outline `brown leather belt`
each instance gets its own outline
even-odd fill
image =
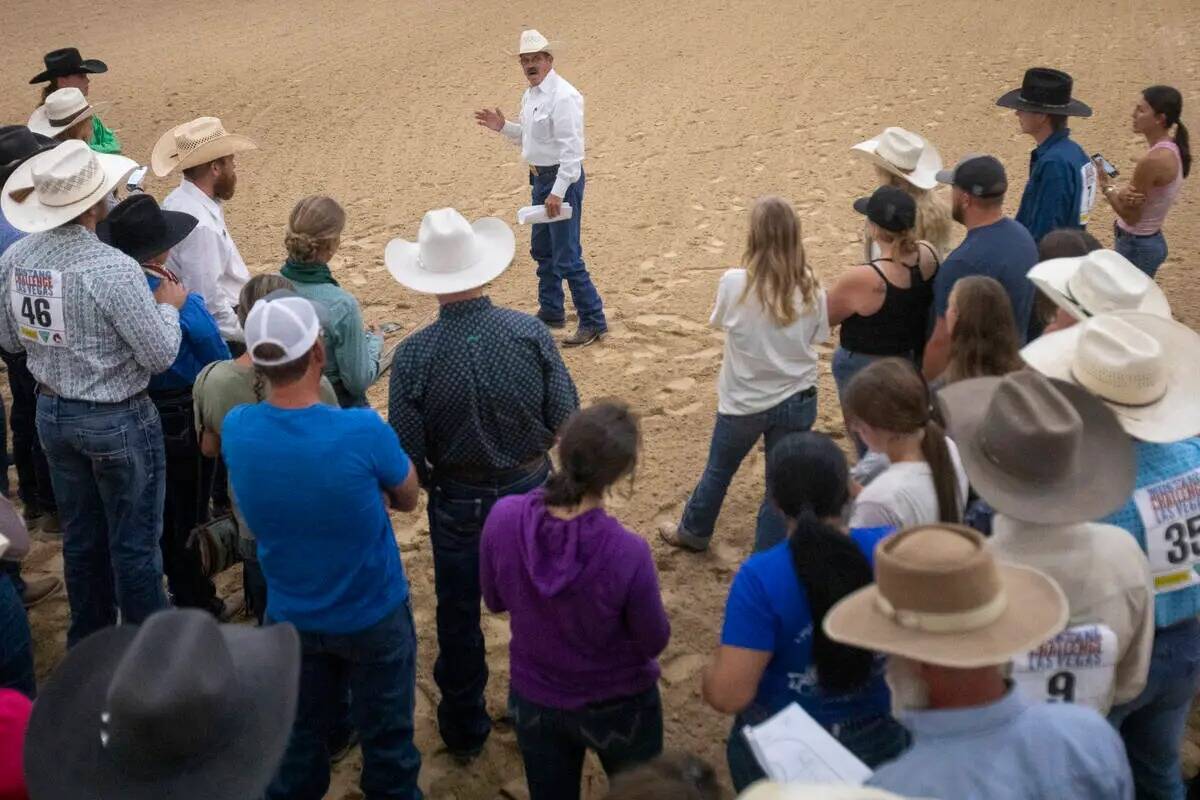
[[[122,401],[111,402],[91,401],[80,400],[76,402],[95,402],[100,405],[114,405],[144,398],[148,396],[148,392],[144,390]],[[59,394],[50,387],[44,384],[37,383],[37,394],[48,397],[55,398],[61,398]],[[62,398],[68,400],[74,400],[71,398]]]
[[[559,165],[547,166],[539,166],[530,164],[529,168],[531,175],[536,176],[549,175],[556,174],[559,169]]]

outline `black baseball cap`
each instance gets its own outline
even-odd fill
[[[995,198],[1003,196],[1007,190],[1007,182],[1006,173],[1002,163],[991,155],[969,155],[960,160],[952,170],[940,170],[936,175],[936,179],[939,183],[952,185],[973,196],[981,198]]]
[[[892,186],[881,186],[868,198],[860,198],[854,202],[853,207],[858,213],[866,215],[869,221],[883,229],[893,232],[899,232],[912,229],[916,223],[916,204],[914,199],[903,190]]]

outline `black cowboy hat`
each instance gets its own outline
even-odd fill
[[[82,798],[121,798],[125,800],[243,800],[262,796],[285,751],[297,709],[301,656],[300,636],[289,623],[258,628],[218,624],[207,612],[191,609],[158,611],[139,626],[122,625],[97,632],[74,647],[40,691],[26,736],[24,766],[30,796],[45,800],[78,800]]]
[[[0,125],[0,186],[4,183],[12,173],[21,163],[38,154],[54,148],[59,143],[51,138],[31,132],[25,125]]]
[[[189,214],[161,209],[152,196],[139,192],[123,200],[110,211],[106,219],[97,225],[96,234],[100,240],[125,253],[140,264],[155,256],[172,248],[188,236],[198,223],[197,219]]]
[[[1008,92],[995,102],[997,106],[1028,112],[1067,116],[1088,117],[1092,116],[1092,109],[1087,105],[1072,97],[1073,80],[1069,74],[1055,69],[1038,67],[1027,70],[1021,88]]]
[[[95,74],[107,72],[108,68],[104,62],[96,59],[83,59],[78,49],[74,48],[64,48],[47,53],[44,57],[45,70],[30,80],[30,84],[37,84],[61,77],[84,73]]]

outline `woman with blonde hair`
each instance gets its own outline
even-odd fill
[[[752,211],[743,268],[728,270],[721,278],[710,324],[726,332],[723,361],[718,383],[718,412],[706,466],[678,524],[665,526],[659,533],[669,544],[698,552],[707,549],[730,481],[750,449],[763,438],[768,452],[787,433],[810,430],[816,419],[818,363],[817,344],[827,340],[829,332],[825,293],[805,258],[800,222],[791,204],[779,197],[765,197],[756,202]],[[756,525],[755,551],[765,549],[785,538],[786,524],[764,491]]]
[[[341,287],[331,274],[329,263],[338,250],[347,215],[342,207],[330,197],[315,195],[300,200],[291,212],[284,240],[288,258],[280,273],[292,282],[297,293],[325,310],[327,318],[323,320],[327,358],[324,374],[334,386],[341,407],[367,406],[366,392],[379,375],[382,338],[373,330],[365,328],[358,300]]]

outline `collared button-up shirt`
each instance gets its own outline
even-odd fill
[[[1052,134],[1032,151],[1030,158],[1030,175],[1023,193],[1016,220],[1027,228],[1035,241],[1040,241],[1044,235],[1058,228],[1082,228],[1086,226],[1090,212],[1096,200],[1097,178],[1094,165],[1079,145],[1070,138],[1070,129],[1063,129]]]
[[[1153,590],[1148,562],[1138,545],[1126,531],[1111,525],[1096,523],[1065,525],[1042,525],[1018,521],[998,513],[993,518],[992,550],[1003,560],[1041,570],[1058,582],[1068,601],[1070,626],[1104,624],[1116,634],[1115,673],[1106,700],[1097,710],[1106,714],[1111,706],[1133,700],[1145,686],[1155,629]]]
[[[230,341],[245,341],[235,311],[241,289],[251,276],[227,228],[221,203],[205,193],[185,178],[177,188],[167,195],[162,204],[163,209],[186,213],[198,219],[198,224],[188,236],[171,250],[167,263],[168,268],[178,276],[187,289],[202,296],[209,311],[216,320],[223,337]]]
[[[969,708],[909,711],[899,719],[913,733],[913,746],[899,758],[879,768],[866,783],[904,796],[976,800],[1133,800],[1133,783],[1124,746],[1118,733],[1094,709],[1068,704],[1032,703],[1012,689],[1003,698],[989,705]]]
[[[396,350],[389,385],[389,421],[418,470],[422,483],[428,486],[432,471],[498,472],[515,469],[548,452],[562,423],[578,408],[577,390],[545,325],[530,315],[495,306],[485,297],[441,306],[438,320],[412,335]]]
[[[379,362],[383,341],[381,337],[366,331],[358,301],[353,295],[334,284],[317,284],[296,282],[295,293],[325,307],[328,317],[323,328],[327,352],[324,374],[333,384],[341,386],[343,391],[359,405],[366,405],[366,393],[379,375]]]
[[[507,122],[502,130],[503,135],[521,145],[523,157],[527,163],[538,166],[559,166],[552,193],[560,198],[564,196],[567,188],[581,176],[584,153],[584,102],[581,93],[552,69],[538,86],[528,88],[523,95],[519,123]]]
[[[28,235],[9,248],[0,259],[0,347],[10,352],[27,351],[27,366],[36,380],[64,398],[102,403],[122,402],[146,389],[151,375],[170,368],[179,350],[181,335],[178,312],[173,306],[155,303],[140,266],[131,258],[101,242],[92,231],[70,224],[44,232]]]
[[[179,320],[182,333],[182,340],[175,360],[167,370],[152,377],[148,388],[152,391],[159,391],[191,388],[198,374],[209,363],[230,358],[230,352],[213,318],[206,308],[202,297],[194,293],[189,293],[183,306],[179,311]],[[146,275],[151,292],[161,283],[161,277]]]

